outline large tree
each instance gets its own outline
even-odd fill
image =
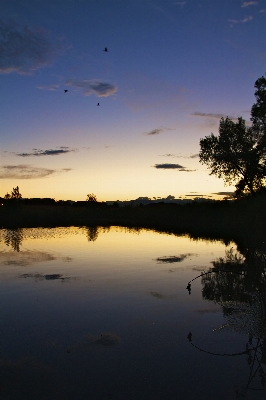
[[[251,112],[251,127],[247,127],[244,119],[240,117],[237,122],[233,122],[230,118],[221,118],[219,128],[219,136],[212,134],[200,140],[200,145],[201,149],[199,155],[201,163],[206,164],[211,171],[210,175],[215,175],[220,178],[223,178],[226,184],[230,184],[234,183],[236,187],[236,194],[241,195],[246,192],[254,193],[258,190],[264,187],[266,174],[266,77],[261,77],[255,83],[255,92],[256,102],[253,106]]]

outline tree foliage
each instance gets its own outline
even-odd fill
[[[22,196],[19,190],[19,189],[18,185],[15,189],[14,187],[10,194],[8,193],[3,197],[8,200],[11,199],[15,199],[17,200],[22,198]]]
[[[247,127],[244,119],[240,117],[237,122],[233,122],[230,118],[221,118],[219,128],[219,136],[212,134],[200,140],[200,145],[201,149],[199,155],[201,164],[206,164],[211,171],[210,174],[224,179],[226,184],[230,184],[234,183],[236,186],[236,195],[241,195],[246,192],[254,193],[265,185],[266,169],[266,78],[262,77],[255,82],[255,95],[257,102],[252,106],[251,115],[252,127]]]
[[[92,194],[87,194],[87,198],[86,201],[91,202],[97,202],[97,198],[95,194],[91,193]]]

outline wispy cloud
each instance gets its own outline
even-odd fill
[[[227,117],[223,114],[213,113],[208,113],[196,111],[196,112],[191,113],[190,115],[193,116],[200,117],[211,118],[218,119],[220,120],[223,116],[223,118]],[[228,117],[232,119],[234,117],[230,117],[230,116]]]
[[[66,81],[66,85],[72,86],[81,90],[85,96],[90,96],[88,95],[94,94],[98,96],[99,97],[107,97],[113,94],[117,91],[117,86],[111,84],[106,82],[104,82],[97,80],[92,80],[84,79],[82,80],[70,80]]]
[[[169,130],[173,130],[172,128],[162,127],[158,128],[156,128],[148,132],[144,132],[144,135],[157,135],[165,131]]]
[[[186,194],[183,196],[190,197],[196,197],[194,196],[198,197],[202,197],[205,195],[197,194]]]
[[[176,169],[182,172],[193,172],[196,170],[190,170],[185,167],[182,166],[178,164],[164,163],[162,164],[155,164],[154,168],[159,169]]]
[[[220,195],[233,196],[234,194],[234,192],[216,192],[211,194]]]
[[[42,86],[37,86],[38,89],[42,90],[53,91],[57,91],[59,88],[59,84],[50,84],[52,85]]]
[[[43,178],[51,175],[57,173],[67,172],[71,170],[70,168],[58,169],[51,169],[39,167],[32,166],[27,164],[22,164],[18,165],[5,165],[0,167],[0,179],[32,179]]]
[[[33,151],[29,153],[14,153],[18,156],[24,157],[37,156],[52,156],[64,154],[77,151],[76,149],[71,149],[67,147],[62,147],[59,149],[54,149],[56,150],[50,149],[48,150],[32,149]]]
[[[197,111],[192,113],[191,112],[190,116],[195,117],[199,117],[207,119],[219,120],[222,118],[227,118],[227,117],[233,121],[234,122],[238,122],[238,117],[234,117],[234,116],[217,113],[211,113],[199,112]],[[251,122],[249,121],[245,121],[246,123],[246,127],[251,126]],[[196,158],[197,155],[194,156],[190,158]],[[249,112],[248,110],[247,112]]]
[[[187,4],[187,1],[176,1],[171,4],[176,5],[178,5],[182,7],[184,7],[185,4]]]
[[[194,159],[199,158],[199,154],[185,155],[179,154],[181,153],[177,154],[176,154],[169,153],[165,154],[159,156],[168,157],[177,158]]]
[[[261,13],[265,13],[266,11],[266,9],[262,9],[258,12]]]
[[[247,1],[249,2],[245,2],[240,6],[243,8],[248,7],[253,5],[257,5],[258,3],[258,1]]]
[[[248,16],[241,20],[228,19],[228,22],[235,24],[240,23],[245,23],[249,21],[253,20],[253,16]]]
[[[160,156],[167,157],[177,157],[179,156],[171,153],[167,153],[167,154],[160,155]]]
[[[15,72],[19,74],[29,74],[35,70],[51,63],[59,52],[63,50],[63,46],[59,41],[52,38],[51,35],[46,32],[42,29],[32,29],[28,27],[19,27],[14,24],[7,24],[0,20],[0,51],[1,55],[0,60],[0,73],[8,73]]]
[[[192,159],[199,158],[199,154],[194,154],[190,156],[187,157]]]

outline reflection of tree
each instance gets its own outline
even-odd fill
[[[249,389],[258,390],[263,390],[266,382],[266,313],[266,278],[265,274],[266,268],[266,255],[262,252],[248,248],[243,251],[244,256],[233,252],[232,249],[226,252],[225,258],[220,258],[213,262],[213,267],[206,273],[200,275],[203,287],[202,291],[202,295],[204,299],[213,301],[221,306],[226,323],[216,328],[215,331],[228,330],[247,335],[248,337],[245,350],[240,353],[232,354],[219,354],[207,351],[196,346],[192,341],[192,336],[191,331],[188,337],[192,345],[200,350],[214,355],[235,356],[245,355],[250,371],[247,383],[245,387],[236,391],[237,397],[244,397]]]
[[[18,252],[20,251],[20,247],[22,243],[23,239],[23,230],[19,228],[17,229],[9,229],[5,230],[4,237],[4,241],[7,246],[11,246],[13,249],[13,250]]]
[[[99,235],[99,228],[96,226],[93,227],[86,227],[87,233],[87,235],[88,241],[92,241],[95,242]]]
[[[202,295],[204,299],[214,301],[222,306],[224,316],[228,323],[220,329],[228,329],[258,337],[266,337],[265,310],[266,303],[265,294],[265,274],[266,260],[264,255],[255,253],[248,260],[243,257],[233,253],[232,249],[226,253],[225,259],[221,258],[213,262],[213,268],[206,274],[202,275],[202,282],[203,286]]]

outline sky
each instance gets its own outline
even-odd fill
[[[199,197],[222,198],[226,192],[234,192],[234,186],[225,186],[223,180],[209,174],[207,167],[199,163],[200,139],[213,133],[217,136],[220,118],[228,116],[234,120],[241,116],[249,122],[251,106],[255,103],[254,82],[266,73],[266,0],[253,1],[231,0],[27,0],[0,0],[0,197],[18,186],[23,197],[48,197],[65,200],[86,200],[87,193],[94,193],[99,201],[131,200],[140,197]]]

